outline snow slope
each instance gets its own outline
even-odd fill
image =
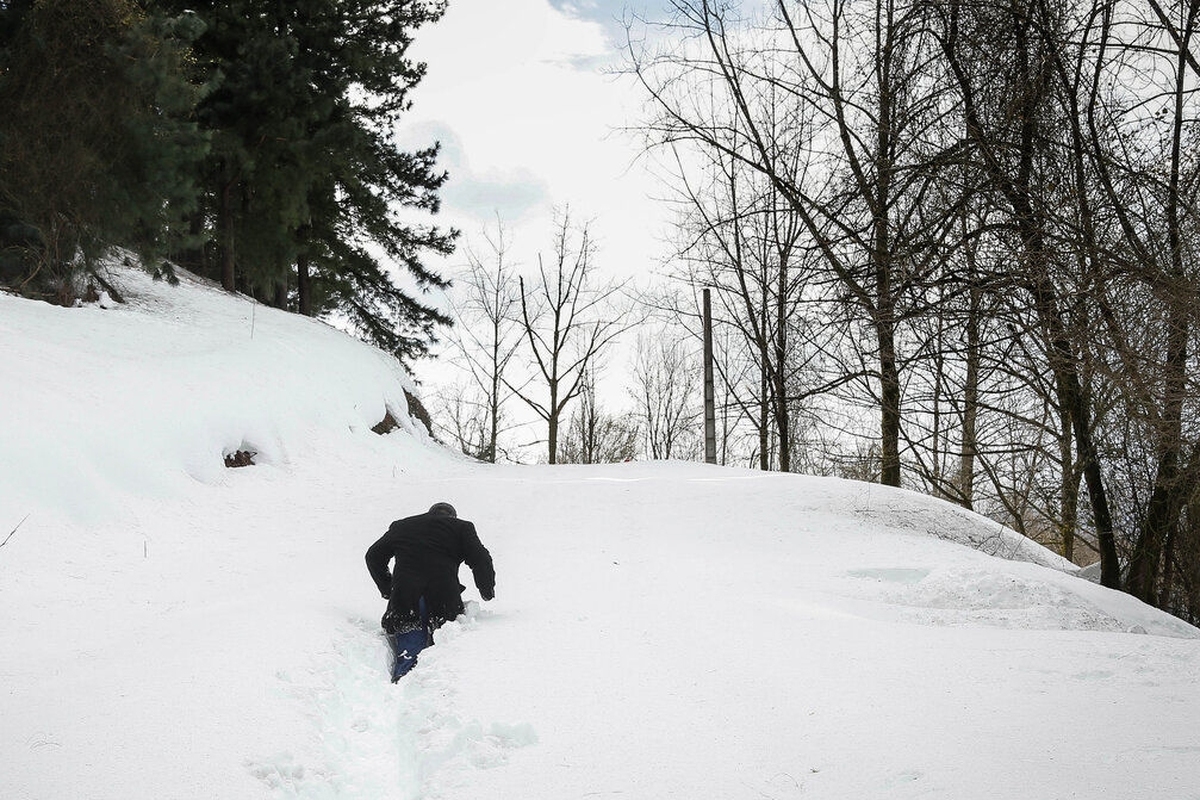
[[[1052,554],[991,522],[927,497],[867,484],[674,463],[578,467],[478,466],[438,447],[404,413],[408,377],[392,360],[322,324],[255,306],[189,278],[175,288],[120,270],[130,305],[61,309],[0,295],[0,540],[0,626],[0,796],[19,800],[71,798],[724,798],[1200,798],[1200,631],[1081,578]],[[382,608],[361,557],[390,521],[447,499],[477,525],[497,564],[499,596],[439,631],[438,643],[400,685],[389,685],[377,620]],[[222,456],[239,448],[260,453],[257,467],[226,470]],[[370,432],[387,408],[404,424],[386,437]]]

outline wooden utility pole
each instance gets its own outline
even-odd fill
[[[703,291],[703,339],[705,430],[705,462],[713,464],[717,463],[716,450],[715,411],[712,322],[710,290],[706,287]]]

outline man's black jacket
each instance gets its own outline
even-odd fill
[[[367,550],[366,559],[368,570],[383,596],[389,598],[388,615],[396,626],[403,628],[420,624],[419,600],[424,597],[431,629],[457,617],[464,609],[458,575],[459,566],[465,562],[472,570],[475,584],[484,600],[490,600],[494,595],[495,574],[490,553],[481,543],[472,523],[449,515],[424,513],[393,522],[386,533]],[[389,576],[388,564],[394,557],[396,565]]]

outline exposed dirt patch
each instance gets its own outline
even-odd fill
[[[406,390],[404,392],[407,402],[409,415],[423,424],[432,437],[433,428],[431,416],[420,400],[420,399]]]
[[[378,435],[384,435],[399,427],[399,424],[389,410],[381,421],[370,429]]]
[[[224,461],[226,468],[233,468],[251,466],[255,465],[254,458],[258,453],[246,450],[238,450],[225,456]]]

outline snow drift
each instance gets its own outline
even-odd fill
[[[1197,798],[1200,645],[1195,628],[1085,580],[1054,554],[976,515],[917,494],[866,484],[680,463],[645,463],[599,467],[483,466],[441,449],[405,412],[411,380],[395,361],[324,324],[258,306],[187,276],[177,288],[120,269],[114,277],[131,302],[63,309],[0,295],[0,453],[0,564],[0,719],[0,788],[6,798],[565,798],[605,796],[759,798]],[[410,677],[389,685],[377,619],[383,608],[362,562],[363,551],[392,521],[443,498],[476,523],[497,564],[497,598],[443,628]],[[240,449],[258,453],[254,467],[227,469],[223,457]],[[370,430],[389,411],[402,427],[382,437]]]

